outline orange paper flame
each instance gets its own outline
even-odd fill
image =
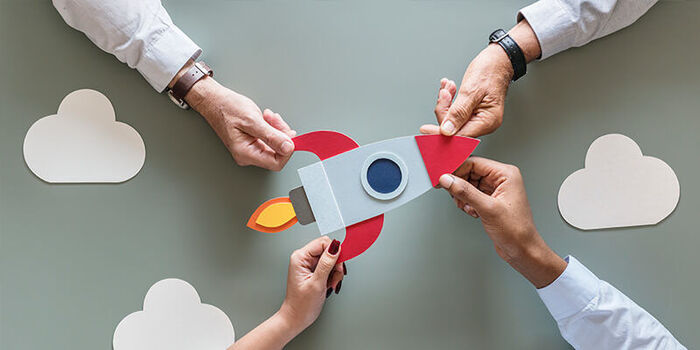
[[[287,197],[282,197],[269,200],[259,206],[249,219],[247,226],[258,231],[268,233],[274,233],[283,231],[297,223],[296,214],[289,198]]]

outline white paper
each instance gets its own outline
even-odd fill
[[[196,290],[188,283],[182,280],[172,278],[159,281],[149,289],[144,299],[143,310],[132,313],[125,317],[116,328],[113,339],[113,350],[152,350],[157,349],[180,350],[225,350],[234,342],[235,338],[233,326],[226,314],[214,306],[202,303]]]
[[[635,141],[623,135],[617,134],[609,134],[596,139],[589,148],[585,160],[585,167],[568,176],[561,186],[558,196],[558,204],[561,215],[571,225],[584,230],[657,224],[673,212],[679,200],[680,188],[678,180],[672,168],[660,159],[643,155]]]
[[[31,126],[26,135],[23,148],[25,161],[33,173],[46,182],[55,183],[116,183],[123,182],[135,176],[143,166],[145,159],[145,145],[139,133],[129,125],[116,121],[114,110],[108,98],[99,92],[87,89],[72,92],[64,98],[59,107],[57,114],[41,118]]]

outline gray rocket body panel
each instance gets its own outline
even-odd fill
[[[382,141],[360,147],[310,165],[298,170],[301,181],[321,234],[326,234],[363,221],[378,215],[385,213],[414,199],[433,187],[414,136],[407,136],[394,139]],[[368,167],[377,159],[387,159],[400,169],[401,185],[391,193],[383,193],[375,191],[367,180]]]

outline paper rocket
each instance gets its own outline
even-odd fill
[[[262,232],[281,232],[298,222],[303,225],[316,222],[321,234],[327,234],[344,228],[346,232],[338,262],[348,260],[362,253],[372,245],[381,231],[385,213],[412,200],[436,186],[441,175],[455,171],[475,149],[480,140],[460,136],[424,135],[409,136],[386,140],[360,147],[355,141],[343,134],[331,131],[317,131],[294,137],[295,151],[307,151],[318,155],[320,161],[298,170],[302,186],[291,190],[288,197],[272,199],[262,204],[249,219],[248,226]]]

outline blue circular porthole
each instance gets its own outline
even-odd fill
[[[362,180],[362,184],[366,192],[373,197],[382,200],[388,200],[397,197],[404,190],[407,183],[407,173],[405,165],[401,159],[393,153],[383,152],[371,155],[364,163],[361,175]]]

